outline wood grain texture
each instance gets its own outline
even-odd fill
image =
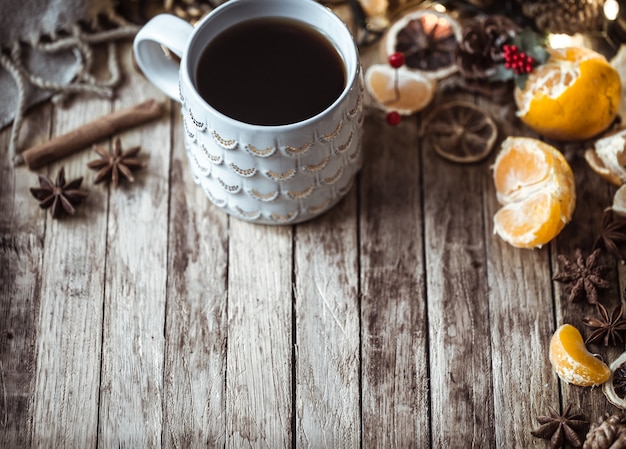
[[[36,207],[37,201],[30,197],[29,188],[38,185],[37,176],[24,168],[14,169],[7,152],[11,129],[6,128],[0,135],[0,430],[0,447],[13,448],[29,447],[32,436],[33,396],[35,379],[36,347],[40,301],[41,271],[44,258],[45,212]],[[51,120],[51,107],[43,106],[30,113],[22,135],[27,136],[30,144],[48,139]],[[28,126],[37,122],[39,126]]]
[[[86,447],[96,447],[97,435],[100,368],[102,337],[103,287],[106,247],[106,205],[105,195],[91,189],[86,163],[91,156],[86,151],[74,158],[51,165],[44,171],[53,181],[63,166],[67,181],[83,176],[81,188],[90,194],[82,205],[77,207],[75,215],[54,220],[46,212],[45,267],[42,271],[40,291],[41,299],[38,320],[36,380],[34,396],[33,447]],[[84,119],[95,118],[110,111],[110,101],[96,98],[80,98],[74,102],[71,111],[58,108],[54,110],[52,135],[62,134],[81,125]]]
[[[493,234],[493,216],[498,207],[490,168],[497,152],[478,164],[460,165],[444,161],[420,138],[421,114],[405,118],[397,128],[386,126],[383,113],[366,100],[363,168],[348,196],[321,218],[293,226],[259,226],[238,221],[210,204],[190,175],[178,103],[166,99],[131,68],[130,45],[121,47],[127,78],[115,101],[83,97],[73,101],[67,110],[48,105],[29,114],[20,148],[35,145],[103,114],[155,97],[166,103],[163,118],[120,135],[124,149],[138,144],[147,168],[136,173],[136,181],[114,189],[106,184],[94,185],[95,174],[85,164],[98,156],[92,151],[79,152],[41,171],[54,177],[63,165],[68,178],[82,176],[89,196],[73,218],[52,221],[48,212],[39,210],[28,189],[37,183],[36,173],[11,166],[6,157],[0,160],[0,448],[319,448],[541,448],[549,445],[529,434],[549,405],[561,409],[570,403],[592,421],[613,410],[599,389],[573,387],[560,382],[548,360],[548,343],[557,325],[570,321],[588,335],[581,319],[594,313],[593,306],[567,303],[563,287],[550,279],[560,268],[557,254],[573,256],[576,246],[588,254],[599,229],[602,210],[610,204],[614,190],[587,167],[580,151],[561,145],[576,175],[578,198],[574,219],[552,243],[536,250],[515,249]],[[490,111],[500,126],[500,140],[509,135],[534,135],[516,119],[514,105],[452,91],[438,94],[435,103],[455,99],[469,100]],[[612,288],[601,295],[609,310],[619,303],[626,276],[626,266],[607,256],[602,261],[613,266]],[[362,51],[364,67],[381,59],[374,45]],[[625,348],[588,347],[610,361]],[[6,155],[9,129],[0,132],[0,157]]]
[[[148,163],[145,170],[138,172],[134,184],[122,183],[118,189],[109,188],[107,234],[103,238],[107,246],[104,299],[104,312],[100,411],[98,443],[99,447],[152,448],[161,447],[163,415],[163,394],[164,340],[167,272],[169,177],[171,142],[169,112],[164,118],[120,135],[123,148],[141,145],[142,149],[138,156]],[[113,108],[121,109],[150,97],[164,101],[164,96],[132,69],[130,53],[125,45],[123,62],[127,79],[120,89]]]
[[[555,321],[551,283],[550,252],[548,247],[532,250],[514,248],[493,233],[493,217],[501,205],[497,202],[492,173],[484,178],[485,204],[485,238],[488,267],[489,305],[493,383],[495,440],[498,447],[512,447],[529,448],[541,444],[529,432],[540,425],[534,420],[538,416],[546,414],[549,406],[559,409],[559,382],[548,361],[547,352]],[[500,136],[493,153],[486,163],[490,167],[499,153],[501,141],[508,135],[520,135],[521,127],[512,106],[493,105],[481,100],[480,105],[485,108],[500,125]]]
[[[203,190],[194,184],[186,157],[182,133],[174,132],[172,153],[168,266],[168,280],[165,337],[166,341],[164,383],[165,392],[163,448],[223,447],[226,440],[225,390],[227,329],[228,217],[211,205]],[[175,131],[182,128],[182,118],[177,104],[172,112]]]
[[[292,389],[292,300],[292,273],[293,231],[291,227],[278,227],[250,224],[230,218],[228,284],[228,328],[226,390],[226,448],[292,448],[292,422],[293,418]]]
[[[477,447],[486,448],[495,447],[491,349],[491,342],[489,326],[488,293],[484,239],[483,196],[483,179],[490,173],[486,164],[465,165],[453,164],[438,157],[434,149],[425,144],[421,146],[423,164],[424,218],[424,235],[430,354],[432,447],[458,448]]]
[[[556,143],[555,146],[563,151],[571,167],[575,177],[577,198],[576,207],[572,220],[551,244],[553,273],[559,272],[562,268],[557,256],[561,254],[569,258],[575,258],[575,248],[580,248],[584,257],[588,256],[592,251],[595,238],[599,235],[603,210],[612,204],[612,195],[614,188],[592,171],[584,159],[582,149],[568,149],[565,145]],[[618,410],[607,402],[600,388],[591,389],[574,386],[561,382],[563,408],[570,403],[575,409],[583,412],[588,419],[595,421],[606,413]],[[585,339],[592,331],[585,327],[582,321],[584,317],[598,316],[594,306],[582,301],[574,304],[567,301],[568,290],[564,285],[554,282],[555,297],[556,327],[568,323],[579,329]],[[615,268],[610,277],[612,288],[606,291],[599,290],[600,300],[606,307],[610,313],[621,301],[618,277],[618,263],[613,256],[604,253],[598,262]],[[591,352],[599,354],[609,364],[623,352],[624,347],[606,347],[595,344],[586,345]]]
[[[358,247],[356,221],[356,187],[352,188],[346,197],[327,214],[297,227],[295,235],[295,264],[294,268],[295,306],[295,380],[296,446],[302,448],[335,447],[360,447],[360,397],[359,386],[360,354]]]
[[[428,369],[428,335],[424,281],[425,271],[422,237],[423,231],[422,206],[422,174],[416,122],[412,120],[402,124],[396,129],[388,127],[380,113],[371,111],[365,122],[364,149],[364,165],[360,178],[360,262],[362,285],[361,314],[362,318],[363,448],[424,448],[430,445]]]

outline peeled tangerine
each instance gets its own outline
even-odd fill
[[[604,362],[597,358],[587,350],[581,334],[578,329],[569,324],[564,324],[557,329],[553,335],[550,343],[549,356],[550,361],[559,378],[567,383],[579,386],[593,386],[600,385],[607,381],[611,375],[611,370]]]
[[[518,87],[515,91],[515,99],[520,119],[531,128],[543,136],[559,141],[572,141],[588,139],[607,129],[618,114],[621,96],[621,81],[618,71],[608,63],[604,56],[589,49],[580,47],[549,49],[550,56],[546,63],[538,66],[530,73],[523,90]]]
[[[509,137],[503,143],[494,165],[494,182],[498,200],[503,206],[494,216],[494,232],[511,245],[521,248],[531,248],[540,247],[554,238],[572,218],[576,201],[574,177],[571,168],[562,154],[556,148],[536,139],[524,137]]]

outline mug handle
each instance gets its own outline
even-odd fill
[[[136,61],[140,69],[149,80],[169,97],[180,102],[179,93],[179,64],[165,54],[162,47],[166,47],[181,59],[189,37],[194,29],[191,24],[175,16],[167,14],[160,14],[148,21],[139,31],[133,40],[133,49]]]

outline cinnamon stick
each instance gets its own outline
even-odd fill
[[[24,151],[21,155],[28,168],[33,170],[69,155],[107,137],[159,117],[162,112],[159,104],[154,98],[146,101],[101,117],[82,126],[70,132],[56,137],[48,141],[34,146]]]

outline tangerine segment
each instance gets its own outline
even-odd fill
[[[374,64],[368,69],[365,76],[365,86],[372,97],[385,111],[396,111],[403,115],[409,115],[422,109],[430,103],[435,93],[436,82],[418,72],[409,70],[403,67],[395,69],[386,64]]]
[[[571,219],[575,208],[575,186],[574,177],[570,167],[563,155],[555,148],[539,140],[525,137],[509,137],[503,143],[494,165],[494,181],[498,201],[505,206],[494,215],[494,232],[511,245],[522,248],[540,247],[554,238]]]
[[[508,204],[499,210],[494,217],[494,231],[504,240],[515,247],[524,248],[531,248],[540,247],[554,238],[564,227],[566,223],[562,218],[563,213],[558,196],[550,192],[540,192],[537,194],[529,197],[525,200]]]
[[[579,330],[570,324],[564,324],[556,330],[551,339],[549,351],[549,358],[552,365],[561,380],[573,385],[582,386],[593,386],[600,385],[607,381],[611,375],[611,370],[605,363],[591,354],[587,349],[585,345],[581,334]]]
[[[517,87],[515,91],[515,100],[518,107],[518,115],[522,121],[534,130],[547,137],[557,140],[568,141],[588,139],[603,131],[610,125],[617,115],[621,98],[621,83],[618,71],[611,66],[603,56],[587,48],[570,47],[559,49],[549,49],[550,57],[546,63],[536,67],[530,74],[523,90]]]
[[[519,140],[515,142],[507,138],[502,145],[502,150],[498,155],[494,167],[494,177],[496,192],[501,203],[506,203],[512,200],[516,193],[523,189],[540,183],[548,178],[552,168],[555,164],[553,155],[534,140],[529,139],[525,142]]]

